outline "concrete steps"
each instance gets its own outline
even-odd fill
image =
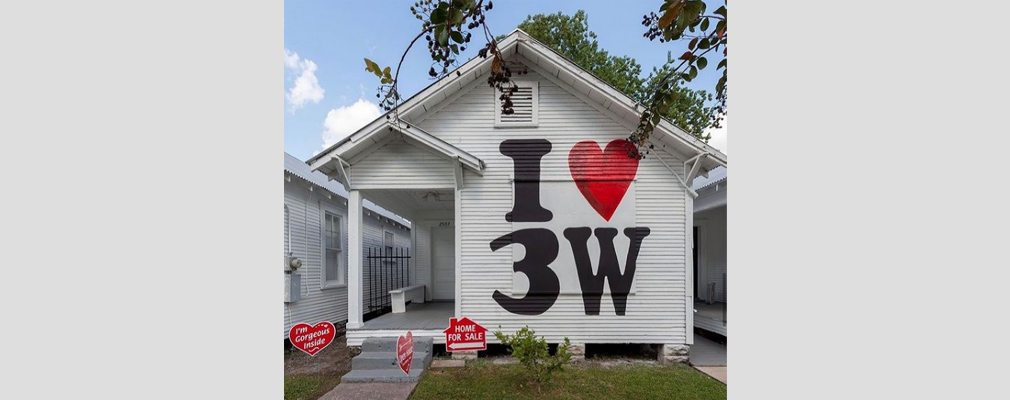
[[[362,353],[352,359],[352,370],[341,378],[342,382],[414,382],[418,381],[426,369],[430,366],[432,359],[432,339],[414,337],[414,352],[409,375],[403,373],[397,364],[396,355],[396,346],[397,338],[391,338],[367,338],[362,345]]]

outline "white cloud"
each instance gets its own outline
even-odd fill
[[[298,74],[294,81],[294,85],[288,90],[285,97],[291,105],[291,113],[309,103],[317,104],[324,98],[324,89],[320,86],[316,76],[317,66],[313,61],[306,59],[301,59],[298,54],[285,48],[285,66],[296,74]]]
[[[711,138],[708,143],[711,146],[728,155],[728,138],[727,127],[728,117],[721,122],[721,128],[717,129],[707,128],[705,133],[711,134]]]
[[[327,115],[324,122],[325,129],[322,135],[324,149],[336,143],[374,120],[380,116],[381,112],[378,105],[364,99],[360,99],[351,105],[337,108],[330,110]]]

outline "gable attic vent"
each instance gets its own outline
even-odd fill
[[[499,99],[502,91],[496,90],[494,103],[495,109],[495,127],[536,127],[538,124],[538,81],[513,81],[517,86],[518,89],[512,96],[513,107],[514,113],[509,115],[503,115]]]

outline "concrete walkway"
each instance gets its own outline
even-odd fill
[[[370,382],[366,383],[343,383],[339,384],[332,390],[320,398],[320,400],[404,400],[409,398],[418,383],[419,382],[392,383],[380,382]]]
[[[718,380],[723,383],[727,383],[727,347],[696,334],[694,338],[695,343],[691,346],[690,353],[690,364],[700,371]]]
[[[705,366],[727,366],[727,347],[719,344],[699,335],[695,335],[694,339],[694,343],[690,348],[690,361],[692,365]]]

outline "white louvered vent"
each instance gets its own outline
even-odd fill
[[[528,82],[514,81],[518,89],[512,96],[514,114],[506,115],[502,113],[500,100],[501,92],[496,90],[494,106],[495,106],[495,127],[536,127],[538,124],[538,82],[534,81]]]

